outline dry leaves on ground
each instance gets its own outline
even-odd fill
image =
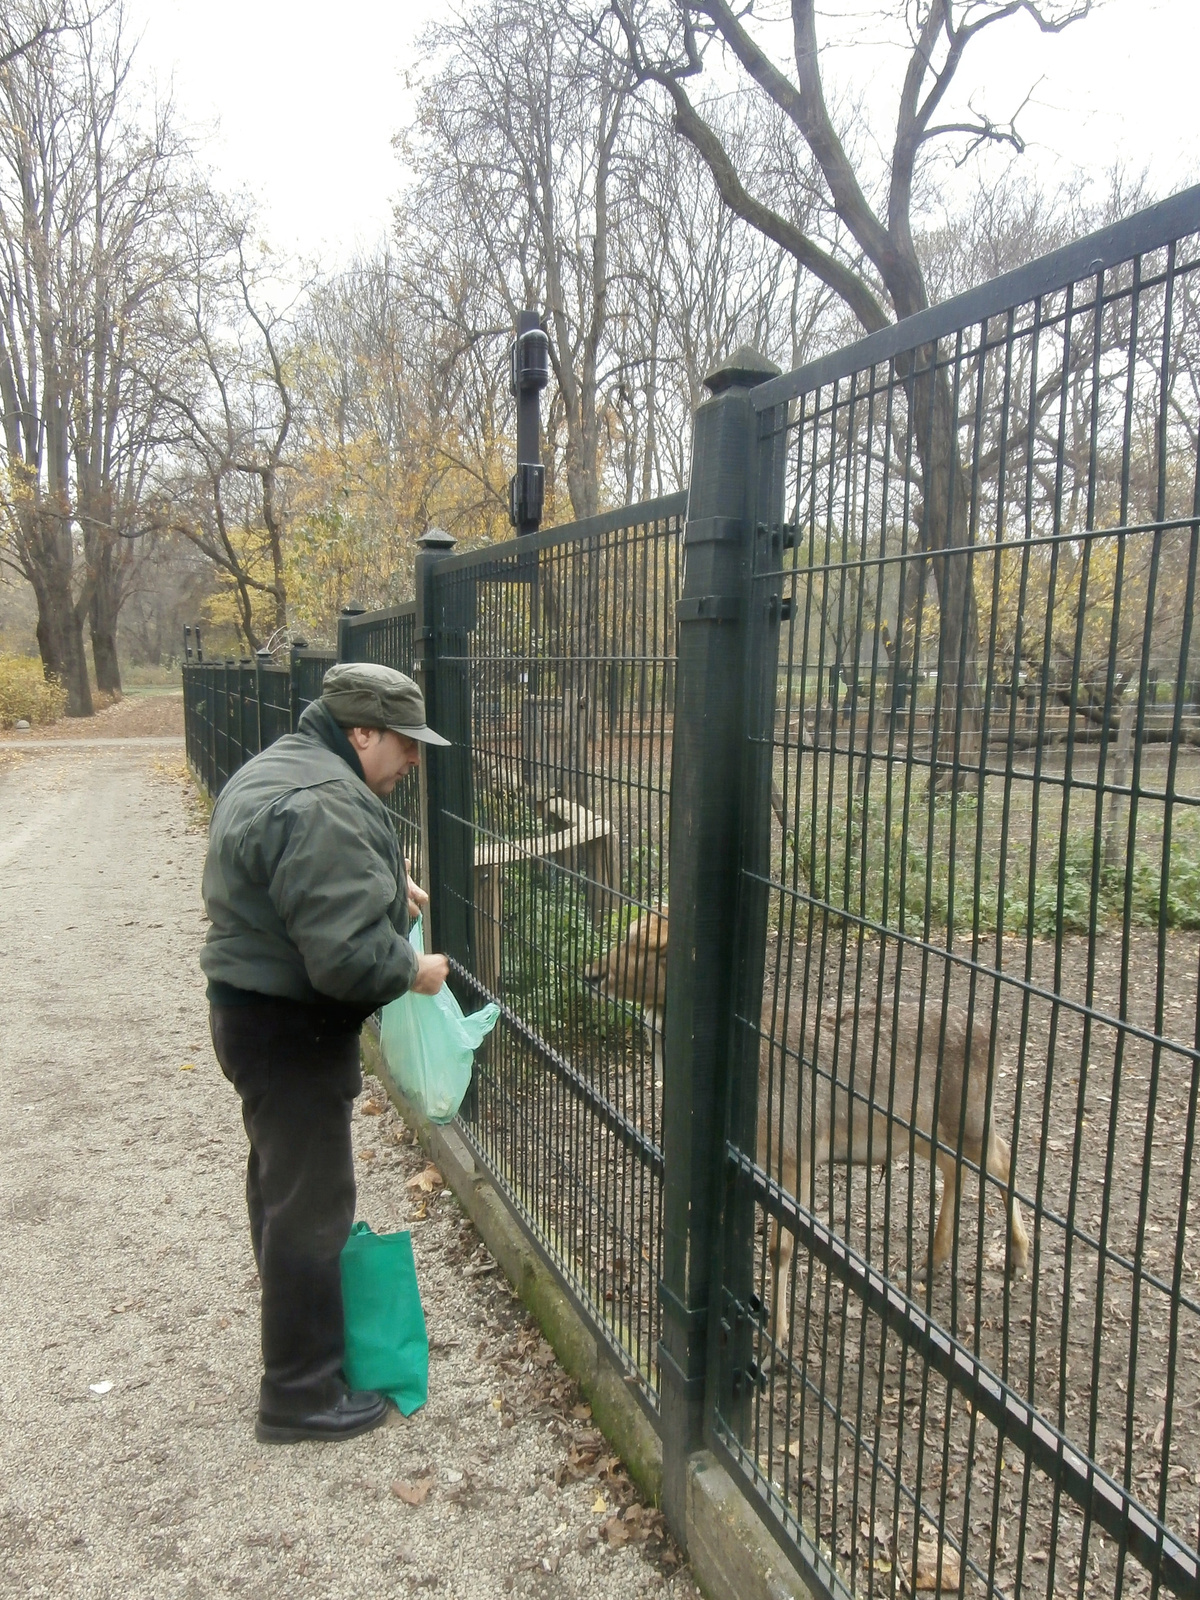
[[[418,1175],[407,1180],[406,1187],[428,1195],[441,1190],[444,1186],[444,1179],[438,1168],[430,1162]]]
[[[391,1492],[395,1498],[410,1506],[421,1506],[428,1497],[433,1480],[432,1473],[418,1477],[412,1481],[396,1480],[391,1483]]]
[[[917,1547],[916,1589],[920,1591],[957,1591],[960,1583],[960,1564],[958,1552],[948,1545],[939,1547],[937,1543],[922,1541]],[[939,1578],[939,1555],[940,1559],[940,1583]]]

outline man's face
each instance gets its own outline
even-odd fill
[[[419,765],[422,748],[417,741],[391,730],[353,728],[346,731],[358,755],[367,786],[379,797],[384,798],[391,794],[398,782]]]

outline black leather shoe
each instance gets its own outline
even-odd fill
[[[259,1412],[255,1430],[257,1441],[267,1443],[286,1443],[304,1440],[337,1441],[351,1438],[371,1430],[383,1423],[387,1413],[387,1399],[377,1391],[345,1391],[332,1406],[306,1414],[286,1416]]]

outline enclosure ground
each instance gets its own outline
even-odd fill
[[[411,1226],[432,1344],[429,1405],[418,1415],[341,1446],[259,1447],[252,1436],[257,1380],[257,1290],[242,1203],[244,1140],[236,1100],[212,1058],[197,953],[204,931],[198,888],[203,850],[179,751],[140,745],[67,748],[29,736],[0,750],[0,1220],[5,1315],[0,1320],[0,1597],[351,1597],[432,1592],[451,1597],[697,1595],[653,1513],[642,1506],[579,1396],[376,1085],[369,1084],[354,1117],[362,1215],[378,1230]],[[86,732],[112,736],[102,719],[169,710],[164,697],[102,714]],[[138,738],[162,733],[139,723],[118,730]]]

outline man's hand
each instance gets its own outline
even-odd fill
[[[449,975],[449,966],[447,958],[443,955],[418,955],[418,974],[410,986],[410,992],[425,995],[434,995],[440,991]]]
[[[415,921],[427,908],[429,903],[429,895],[409,876],[408,881],[408,912],[411,920]],[[406,875],[409,868],[409,863],[406,858],[405,863]]]

